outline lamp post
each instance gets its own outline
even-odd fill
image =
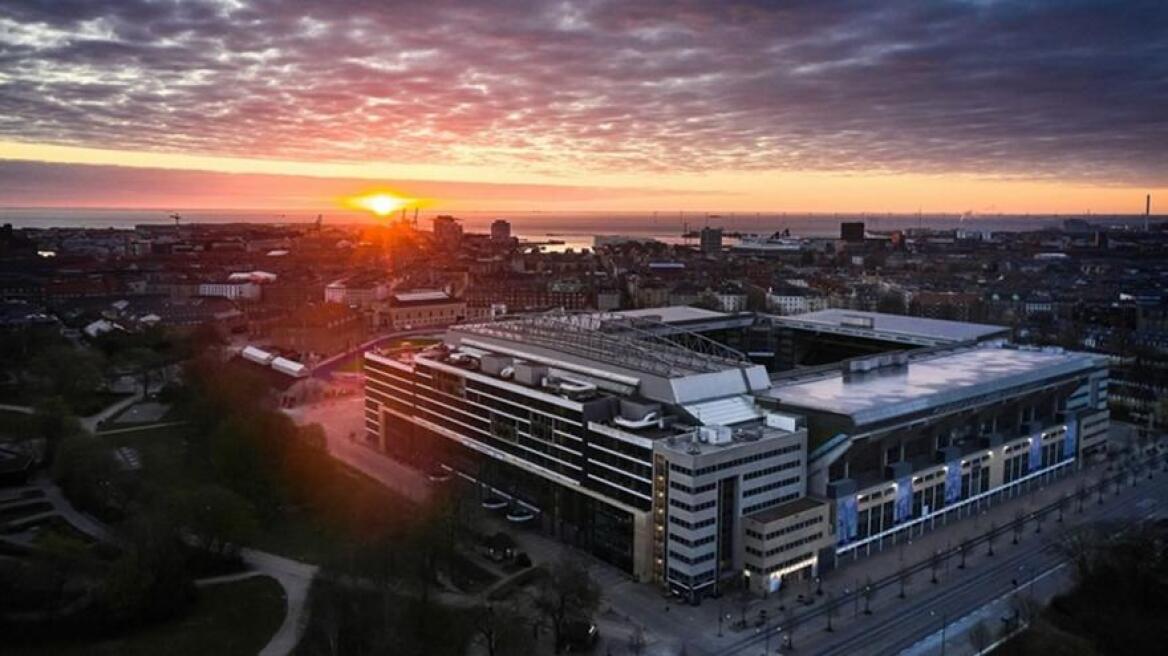
[[[941,656],[944,656],[946,648],[947,614],[943,612],[940,614],[941,624],[941,641],[940,652]],[[938,615],[936,611],[930,611],[930,617],[937,617]]]

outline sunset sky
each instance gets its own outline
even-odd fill
[[[5,0],[0,6],[0,206],[327,209],[341,207],[348,196],[385,189],[445,210],[631,210],[953,212],[1141,213],[1145,192],[1168,200],[1168,2],[1001,2],[993,0],[950,2],[445,2],[261,0],[148,1],[142,0]]]

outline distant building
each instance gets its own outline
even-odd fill
[[[448,325],[464,320],[467,314],[467,305],[464,300],[453,298],[446,292],[441,290],[414,290],[394,293],[385,312],[386,316],[383,322],[395,329],[411,329],[428,326]]]
[[[203,283],[199,285],[198,296],[209,296],[226,298],[232,300],[243,300],[250,301],[259,300],[261,293],[261,286],[255,282],[247,281],[230,281],[219,283]]]
[[[511,225],[508,221],[501,219],[496,219],[491,225],[491,240],[495,242],[505,242],[511,240]]]
[[[704,253],[719,253],[722,249],[722,244],[723,230],[719,228],[704,227],[700,232],[700,237],[701,251]]]
[[[348,278],[337,280],[327,285],[324,290],[324,299],[326,303],[333,303],[351,306],[368,306],[377,301],[384,300],[388,295],[389,287],[382,279],[365,276],[356,276]]]
[[[848,242],[863,242],[865,238],[865,224],[862,222],[841,222],[840,227],[842,240]]]
[[[436,245],[447,250],[456,250],[460,247],[463,233],[463,229],[456,218],[450,215],[439,215],[433,219],[433,234]]]

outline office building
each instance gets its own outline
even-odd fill
[[[461,245],[463,230],[457,219],[450,215],[439,215],[433,219],[433,237],[436,245],[440,248],[452,251],[457,251]]]
[[[675,326],[648,327],[654,321],[599,314],[541,315],[449,328],[442,346],[407,355],[365,354],[368,438],[389,454],[433,471],[447,471],[481,489],[485,507],[507,508],[508,519],[538,524],[540,529],[617,566],[642,580],[651,580],[694,599],[753,567],[761,578],[812,573],[818,544],[800,544],[795,562],[766,571],[768,561],[744,551],[744,519],[805,498],[804,460],[806,433],[797,417],[761,410],[752,396],[769,388],[768,372],[736,352]],[[785,526],[781,516],[763,522],[773,532]]]
[[[722,244],[723,232],[722,228],[712,228],[707,226],[702,228],[700,232],[700,245],[702,253],[719,253],[722,249]]]
[[[840,238],[844,241],[854,243],[862,243],[865,239],[865,226],[864,222],[841,222],[840,227]]]
[[[1005,496],[1021,495],[1105,449],[1108,426],[1106,362],[1089,354],[1007,347],[999,327],[871,314],[849,321],[803,318],[825,341],[852,337],[882,346],[875,354],[776,374],[708,336],[742,331],[734,321],[749,318],[676,307],[618,313],[545,314],[450,327],[441,345],[408,354],[365,354],[367,439],[391,456],[473,485],[484,504],[625,570],[695,600],[733,581],[763,594],[794,578],[812,577],[841,558],[866,555],[939,525],[965,517]]]
[[[501,219],[497,219],[491,223],[490,235],[493,242],[508,242],[511,238],[511,225],[508,221]]]

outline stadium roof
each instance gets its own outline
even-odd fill
[[[840,309],[828,309],[819,311],[790,316],[774,317],[775,324],[797,329],[846,335],[923,346],[935,346],[978,341],[1000,337],[1009,337],[1010,328],[1000,326],[880,313]]]
[[[798,410],[823,412],[849,416],[858,426],[935,408],[988,394],[1034,384],[1088,371],[1096,367],[1096,357],[1087,354],[1048,350],[1023,350],[993,347],[975,347],[961,350],[926,354],[909,360],[908,365],[878,369],[867,373],[847,374],[840,370],[777,381],[764,396],[776,399],[782,407]]]
[[[667,337],[652,329],[662,324],[646,318],[599,313],[556,313],[522,315],[494,322],[458,325],[447,330],[447,342],[542,363],[603,378],[619,379],[637,384],[641,393],[648,398],[669,403],[689,403],[732,395],[761,391],[770,384],[765,367],[752,363],[740,353],[697,334],[675,328]]]

